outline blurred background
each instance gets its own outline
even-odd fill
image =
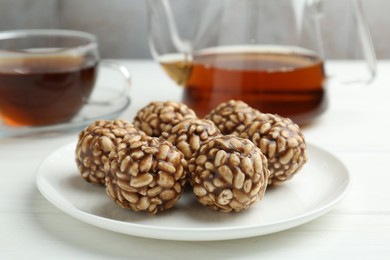
[[[146,0],[23,0],[0,0],[0,30],[28,29],[37,28],[56,28],[80,30],[94,33],[98,38],[102,58],[128,59],[151,59],[147,43],[147,13]],[[340,52],[342,46],[355,44],[349,39],[351,22],[346,22],[349,7],[344,0],[325,0],[324,12],[326,19],[323,24],[323,33],[327,59],[350,59],[344,52]],[[361,0],[367,22],[373,38],[376,52],[379,59],[390,59],[390,54],[389,42],[390,38],[390,0]],[[190,15],[192,10],[182,10]]]

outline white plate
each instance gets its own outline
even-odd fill
[[[293,179],[279,187],[267,190],[263,200],[253,205],[246,211],[239,213],[229,213],[215,212],[199,205],[190,192],[185,193],[174,208],[155,216],[123,209],[118,206],[107,197],[105,189],[86,182],[80,176],[76,167],[74,157],[75,143],[71,143],[55,151],[43,161],[38,170],[37,177],[37,185],[41,193],[52,203],[66,213],[80,220],[98,227],[121,233],[143,237],[171,240],[180,240],[199,241],[235,239],[263,235],[288,229],[310,221],[324,214],[334,207],[346,194],[350,183],[350,179],[347,169],[336,157],[320,148],[309,144],[308,149],[309,161]]]

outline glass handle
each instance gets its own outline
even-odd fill
[[[328,78],[344,84],[352,84],[359,83],[368,84],[375,78],[377,69],[377,60],[371,35],[363,13],[363,9],[360,0],[349,0],[350,7],[353,12],[354,22],[354,26],[357,31],[356,31],[361,48],[361,54],[365,61],[365,65],[360,72],[360,65],[359,68],[359,72],[357,72],[352,75],[339,75],[341,74],[332,75]],[[324,15],[324,8],[325,0],[306,0],[305,4],[309,7],[312,14],[313,24],[315,27],[318,50],[319,54],[325,57],[326,53],[323,42],[320,25],[320,20]]]
[[[105,61],[100,61],[100,66],[105,67],[117,72],[122,77],[123,83],[120,93],[117,96],[113,97],[103,100],[95,100],[91,99],[86,101],[86,103],[93,105],[104,106],[108,106],[120,99],[124,96],[128,95],[130,89],[131,83],[131,76],[129,70],[123,65],[113,61],[109,61],[103,60]]]
[[[366,61],[367,67],[370,75],[368,79],[362,80],[366,83],[369,83],[375,78],[377,69],[377,60],[373,43],[372,38],[365,19],[364,20],[363,9],[360,0],[352,0],[352,5],[355,10],[356,20],[358,28],[359,37],[361,42],[363,55]]]

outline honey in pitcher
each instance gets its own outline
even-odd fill
[[[182,101],[197,112],[200,117],[204,116],[219,104],[232,99],[241,100],[264,113],[273,113],[291,118],[298,123],[306,123],[323,111],[326,105],[325,90],[325,83],[326,79],[323,61],[313,52],[298,47],[247,47],[238,46],[234,47],[223,47],[203,50],[195,53],[191,60],[186,62],[183,58],[173,55],[162,57],[161,64],[167,73],[179,84],[185,87]]]

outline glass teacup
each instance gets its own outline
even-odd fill
[[[90,98],[95,88],[95,82],[98,75],[98,67],[100,63],[97,40],[95,36],[85,32],[65,30],[40,29],[36,30],[0,31],[0,115],[5,124],[9,126],[44,126],[67,122],[77,115],[84,105],[93,102]],[[129,76],[126,68],[117,66],[116,70],[123,75],[126,82]],[[103,63],[110,66],[115,64]]]

